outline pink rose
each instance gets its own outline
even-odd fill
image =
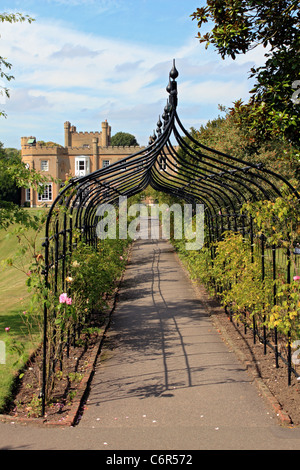
[[[5,330],[7,332],[9,332],[10,328],[11,327],[6,327]]]
[[[299,281],[300,280],[300,276],[294,276],[293,279],[295,281]]]
[[[71,305],[72,303],[72,299],[68,297],[67,297],[66,301],[67,305]]]
[[[67,299],[68,298],[66,293],[64,293],[60,295],[59,298],[59,302],[62,303],[66,303]]]

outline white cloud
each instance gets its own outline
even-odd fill
[[[181,84],[180,91],[181,100],[186,103],[194,104],[195,102],[204,104],[216,102],[223,104],[228,104],[237,99],[246,95],[248,90],[244,83],[238,83],[235,81],[224,81],[220,80],[209,80],[197,83],[193,83],[188,80]]]
[[[266,60],[265,54],[271,51],[269,47],[265,48],[264,46],[260,44],[245,54],[241,54],[237,55],[235,61],[238,65],[241,64],[248,64],[250,67],[254,65],[255,66],[262,66],[266,61]]]
[[[38,95],[32,90],[23,88],[19,89],[12,90],[9,101],[8,99],[6,105],[7,112],[31,112],[33,111],[37,112],[37,110],[45,112],[47,108],[52,106],[45,95],[45,94]]]
[[[53,53],[50,57],[50,59],[60,59],[72,60],[75,58],[94,58],[100,55],[103,51],[99,50],[97,51],[91,50],[84,46],[79,45],[65,44],[61,49]]]
[[[7,85],[11,88],[11,100],[7,106],[7,110],[18,124],[23,119],[22,128],[15,127],[19,139],[23,132],[28,132],[28,123],[37,126],[28,133],[35,135],[40,128],[41,116],[44,112],[44,122],[49,122],[53,131],[57,121],[57,129],[63,129],[64,120],[70,120],[76,125],[75,119],[95,129],[91,119],[97,117],[99,123],[106,118],[113,126],[113,133],[123,129],[138,136],[149,135],[156,126],[158,115],[162,113],[168,95],[165,89],[168,82],[168,76],[174,57],[179,71],[178,85],[180,106],[185,109],[199,103],[199,109],[204,106],[207,111],[207,119],[211,119],[218,103],[227,104],[236,99],[247,97],[248,87],[246,71],[250,68],[248,62],[261,60],[261,51],[256,51],[247,62],[238,57],[234,64],[222,61],[216,53],[206,53],[196,40],[191,40],[179,47],[161,47],[118,40],[78,31],[61,22],[52,22],[40,20],[31,24],[3,24],[1,35],[1,55],[7,58],[13,65],[11,73],[17,79]],[[61,140],[54,136],[39,136],[44,140]],[[202,123],[205,116],[201,115],[194,121]],[[185,111],[186,122],[191,122],[191,116]],[[241,80],[241,70],[245,75],[245,80]],[[136,126],[135,133],[131,126]]]
[[[22,72],[18,80],[32,81],[36,84],[50,86],[53,81],[54,86],[67,84],[59,76],[61,72],[66,76],[72,76],[72,80],[66,85],[71,86],[83,86],[97,88],[96,78],[117,80],[116,66],[120,68],[123,64],[140,63],[140,76],[151,65],[160,60],[167,58],[167,52],[162,53],[160,48],[143,47],[133,43],[109,39],[99,36],[90,35],[67,29],[57,24],[42,24],[35,23],[31,24],[4,25],[1,47],[5,56],[9,57],[15,69]],[[128,77],[132,71],[128,67]]]

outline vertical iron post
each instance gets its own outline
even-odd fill
[[[262,281],[263,289],[265,288],[264,284],[265,278],[265,237],[263,233],[261,236],[261,259],[262,277]],[[263,317],[263,338],[264,350],[264,354],[266,354],[266,329],[265,322],[266,318],[264,314]]]
[[[47,373],[46,375],[47,363],[47,327],[48,323],[47,300],[47,294],[44,299],[43,320],[43,352],[42,375],[42,389],[40,394],[42,402],[42,410],[41,412],[43,417],[45,414],[46,387]],[[44,275],[44,280],[45,292],[48,292],[48,278],[49,256],[49,244],[48,233],[45,240],[45,241],[42,245],[45,250],[45,264],[43,273]]]
[[[288,331],[288,351],[287,355],[288,369],[288,384],[290,387],[291,383],[291,372],[292,368],[291,363],[291,333],[292,332]],[[291,282],[291,256],[290,247],[288,247],[287,250],[287,283],[290,284]]]
[[[273,279],[273,305],[275,306],[277,302],[277,298],[276,279],[276,247],[273,243],[272,250],[272,259]],[[276,368],[280,367],[279,366],[278,357],[278,336],[277,327],[275,327],[274,330],[274,334],[275,354],[275,360]]]

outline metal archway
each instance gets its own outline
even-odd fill
[[[72,178],[61,191],[49,210],[45,232],[45,266],[44,270],[45,288],[57,292],[66,290],[65,279],[72,252],[72,240],[74,231],[79,232],[84,241],[89,244],[96,244],[97,209],[100,204],[108,203],[117,204],[120,196],[132,196],[144,190],[149,184],[156,190],[167,193],[194,204],[199,203],[204,204],[206,221],[210,241],[217,240],[224,230],[238,230],[247,231],[252,237],[251,222],[245,222],[245,216],[239,212],[244,202],[264,199],[269,200],[284,196],[288,192],[294,194],[298,201],[300,196],[290,183],[280,175],[265,167],[260,163],[253,163],[210,148],[195,140],[183,126],[177,112],[178,102],[177,79],[179,75],[174,62],[169,75],[169,82],[166,89],[168,94],[167,103],[146,148],[102,169],[85,176]],[[44,306],[44,359],[46,354],[48,309],[46,300]],[[42,397],[44,401],[46,375],[44,366]]]

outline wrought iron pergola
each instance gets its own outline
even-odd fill
[[[172,195],[192,204],[203,204],[205,209],[205,218],[209,241],[218,240],[226,229],[247,232],[252,238],[251,221],[247,215],[239,212],[246,201],[271,200],[285,196],[286,192],[293,193],[299,201],[299,195],[291,184],[283,177],[260,163],[250,162],[205,146],[191,135],[185,128],[178,115],[178,96],[177,83],[178,73],[174,60],[166,90],[168,94],[167,104],[158,120],[156,129],[150,138],[148,146],[116,163],[85,176],[72,178],[59,194],[49,210],[46,224],[44,245],[45,253],[45,287],[55,292],[64,292],[66,288],[65,279],[72,252],[74,231],[80,232],[82,238],[87,244],[96,245],[97,241],[96,229],[98,220],[97,209],[103,203],[118,204],[119,196],[132,196],[145,190],[149,185],[155,189]],[[44,312],[44,358],[46,354],[48,309],[45,301]],[[45,366],[44,368],[42,398],[45,398]]]

